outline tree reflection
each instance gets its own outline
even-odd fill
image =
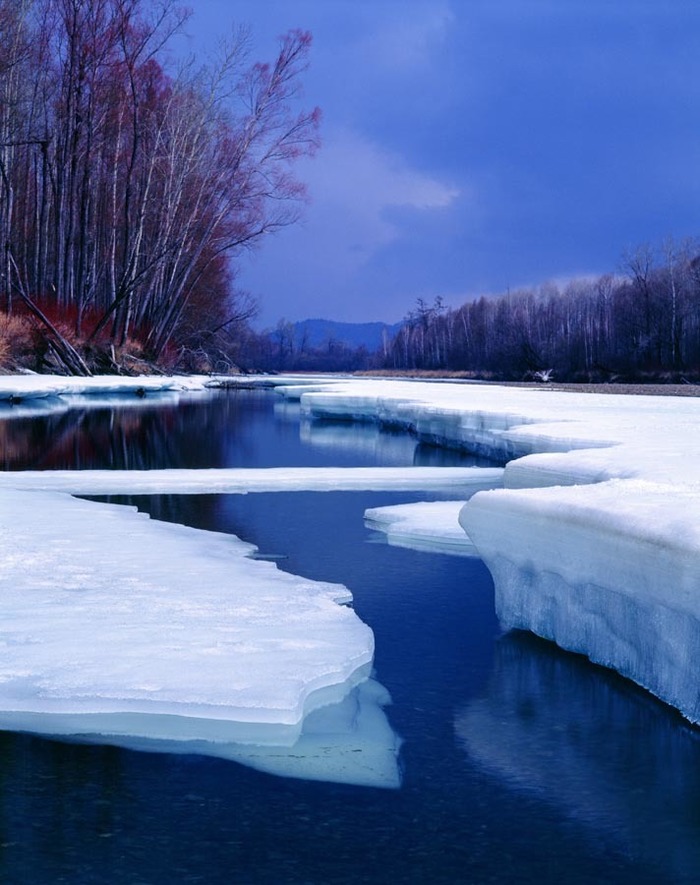
[[[223,466],[227,441],[236,431],[241,422],[239,401],[235,393],[218,395],[216,408],[212,408],[211,398],[175,403],[168,401],[151,405],[124,405],[117,402],[111,407],[79,408],[33,417],[0,420],[0,464],[3,470],[52,469],[100,469],[138,470],[180,467],[202,467]]]

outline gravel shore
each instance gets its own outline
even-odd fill
[[[527,388],[585,393],[606,394],[673,396],[695,397],[700,396],[700,384],[629,384],[611,383],[589,384],[583,383],[579,384],[522,382],[501,382],[502,386],[510,386]]]

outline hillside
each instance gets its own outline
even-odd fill
[[[385,337],[388,344],[400,327],[399,323],[390,325],[382,322],[352,323],[320,319],[308,319],[293,324],[295,331],[295,346],[300,349],[304,346],[309,349],[319,349],[325,347],[330,341],[342,344],[352,349],[364,346],[369,352],[375,352],[381,348]]]

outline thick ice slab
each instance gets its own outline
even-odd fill
[[[692,722],[700,722],[700,685],[696,663],[700,660],[700,497],[697,489],[680,489],[639,481],[612,481],[601,485],[481,494],[464,507],[460,519],[495,578],[497,615],[505,628],[525,628],[622,673],[683,712]]]
[[[138,740],[174,742],[239,758],[256,756],[255,749],[235,749],[233,743],[292,748],[301,737],[303,717],[321,706],[340,702],[369,675],[373,654],[373,632],[343,603],[351,600],[348,589],[340,585],[309,581],[278,570],[273,564],[248,558],[255,548],[235,537],[152,521],[130,508],[87,502],[52,493],[3,490],[0,494],[0,591],[4,605],[0,636],[0,722],[8,727],[55,735],[91,735],[123,742]],[[388,785],[397,778],[396,759],[398,743],[388,726],[376,729],[386,698],[367,690],[348,703],[371,723],[334,744],[346,756],[348,741],[367,746],[369,763],[363,777]],[[326,755],[319,768],[332,769],[333,751],[317,752],[312,720],[295,755]],[[269,753],[267,766],[285,768],[284,753]],[[320,731],[348,713],[321,716]]]
[[[503,471],[497,468],[485,472],[479,468],[393,467],[334,468],[174,469],[131,471],[100,470],[64,471],[28,471],[0,472],[0,490],[5,488],[67,492],[82,495],[133,494],[159,494],[244,493],[286,491],[329,491],[352,490],[395,491],[448,491],[467,496],[480,488],[489,487],[503,479]]]
[[[0,728],[46,734],[55,739],[66,739],[72,742],[109,744],[142,751],[214,756],[236,762],[274,775],[396,790],[401,784],[401,771],[398,761],[402,741],[391,728],[383,708],[392,702],[386,689],[373,679],[367,679],[352,689],[340,701],[323,706],[305,715],[298,738],[292,744],[258,743],[232,740],[240,730],[235,724],[223,726],[215,737],[199,728],[199,724],[165,717],[163,727],[159,728],[154,718],[108,714],[60,714],[0,713]],[[263,740],[270,741],[269,733]]]
[[[480,555],[459,522],[459,514],[463,506],[462,501],[439,501],[437,502],[423,502],[366,509],[364,516],[367,527],[385,534],[387,541],[390,545],[428,552],[439,552],[451,555],[474,557]]]
[[[498,612],[504,627],[526,628],[623,673],[677,708],[692,721],[700,722],[699,682],[695,663],[700,657],[700,536],[700,398],[596,395],[478,385],[356,381],[301,394],[301,408],[309,417],[354,419],[407,429],[422,439],[506,459],[505,490],[476,494],[465,506],[459,519],[494,574]]]

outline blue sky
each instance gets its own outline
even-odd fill
[[[193,49],[201,51],[235,23],[249,25],[255,59],[273,58],[279,36],[292,27],[311,31],[314,39],[310,68],[304,78],[304,105],[323,109],[322,150],[298,170],[312,195],[303,222],[269,240],[244,263],[239,283],[261,299],[260,327],[318,316],[345,321],[400,320],[420,297],[432,302],[438,295],[454,307],[475,297],[553,280],[616,271],[624,251],[671,236],[680,239],[700,235],[700,4],[695,0],[234,0],[191,0],[193,15],[187,27]]]

